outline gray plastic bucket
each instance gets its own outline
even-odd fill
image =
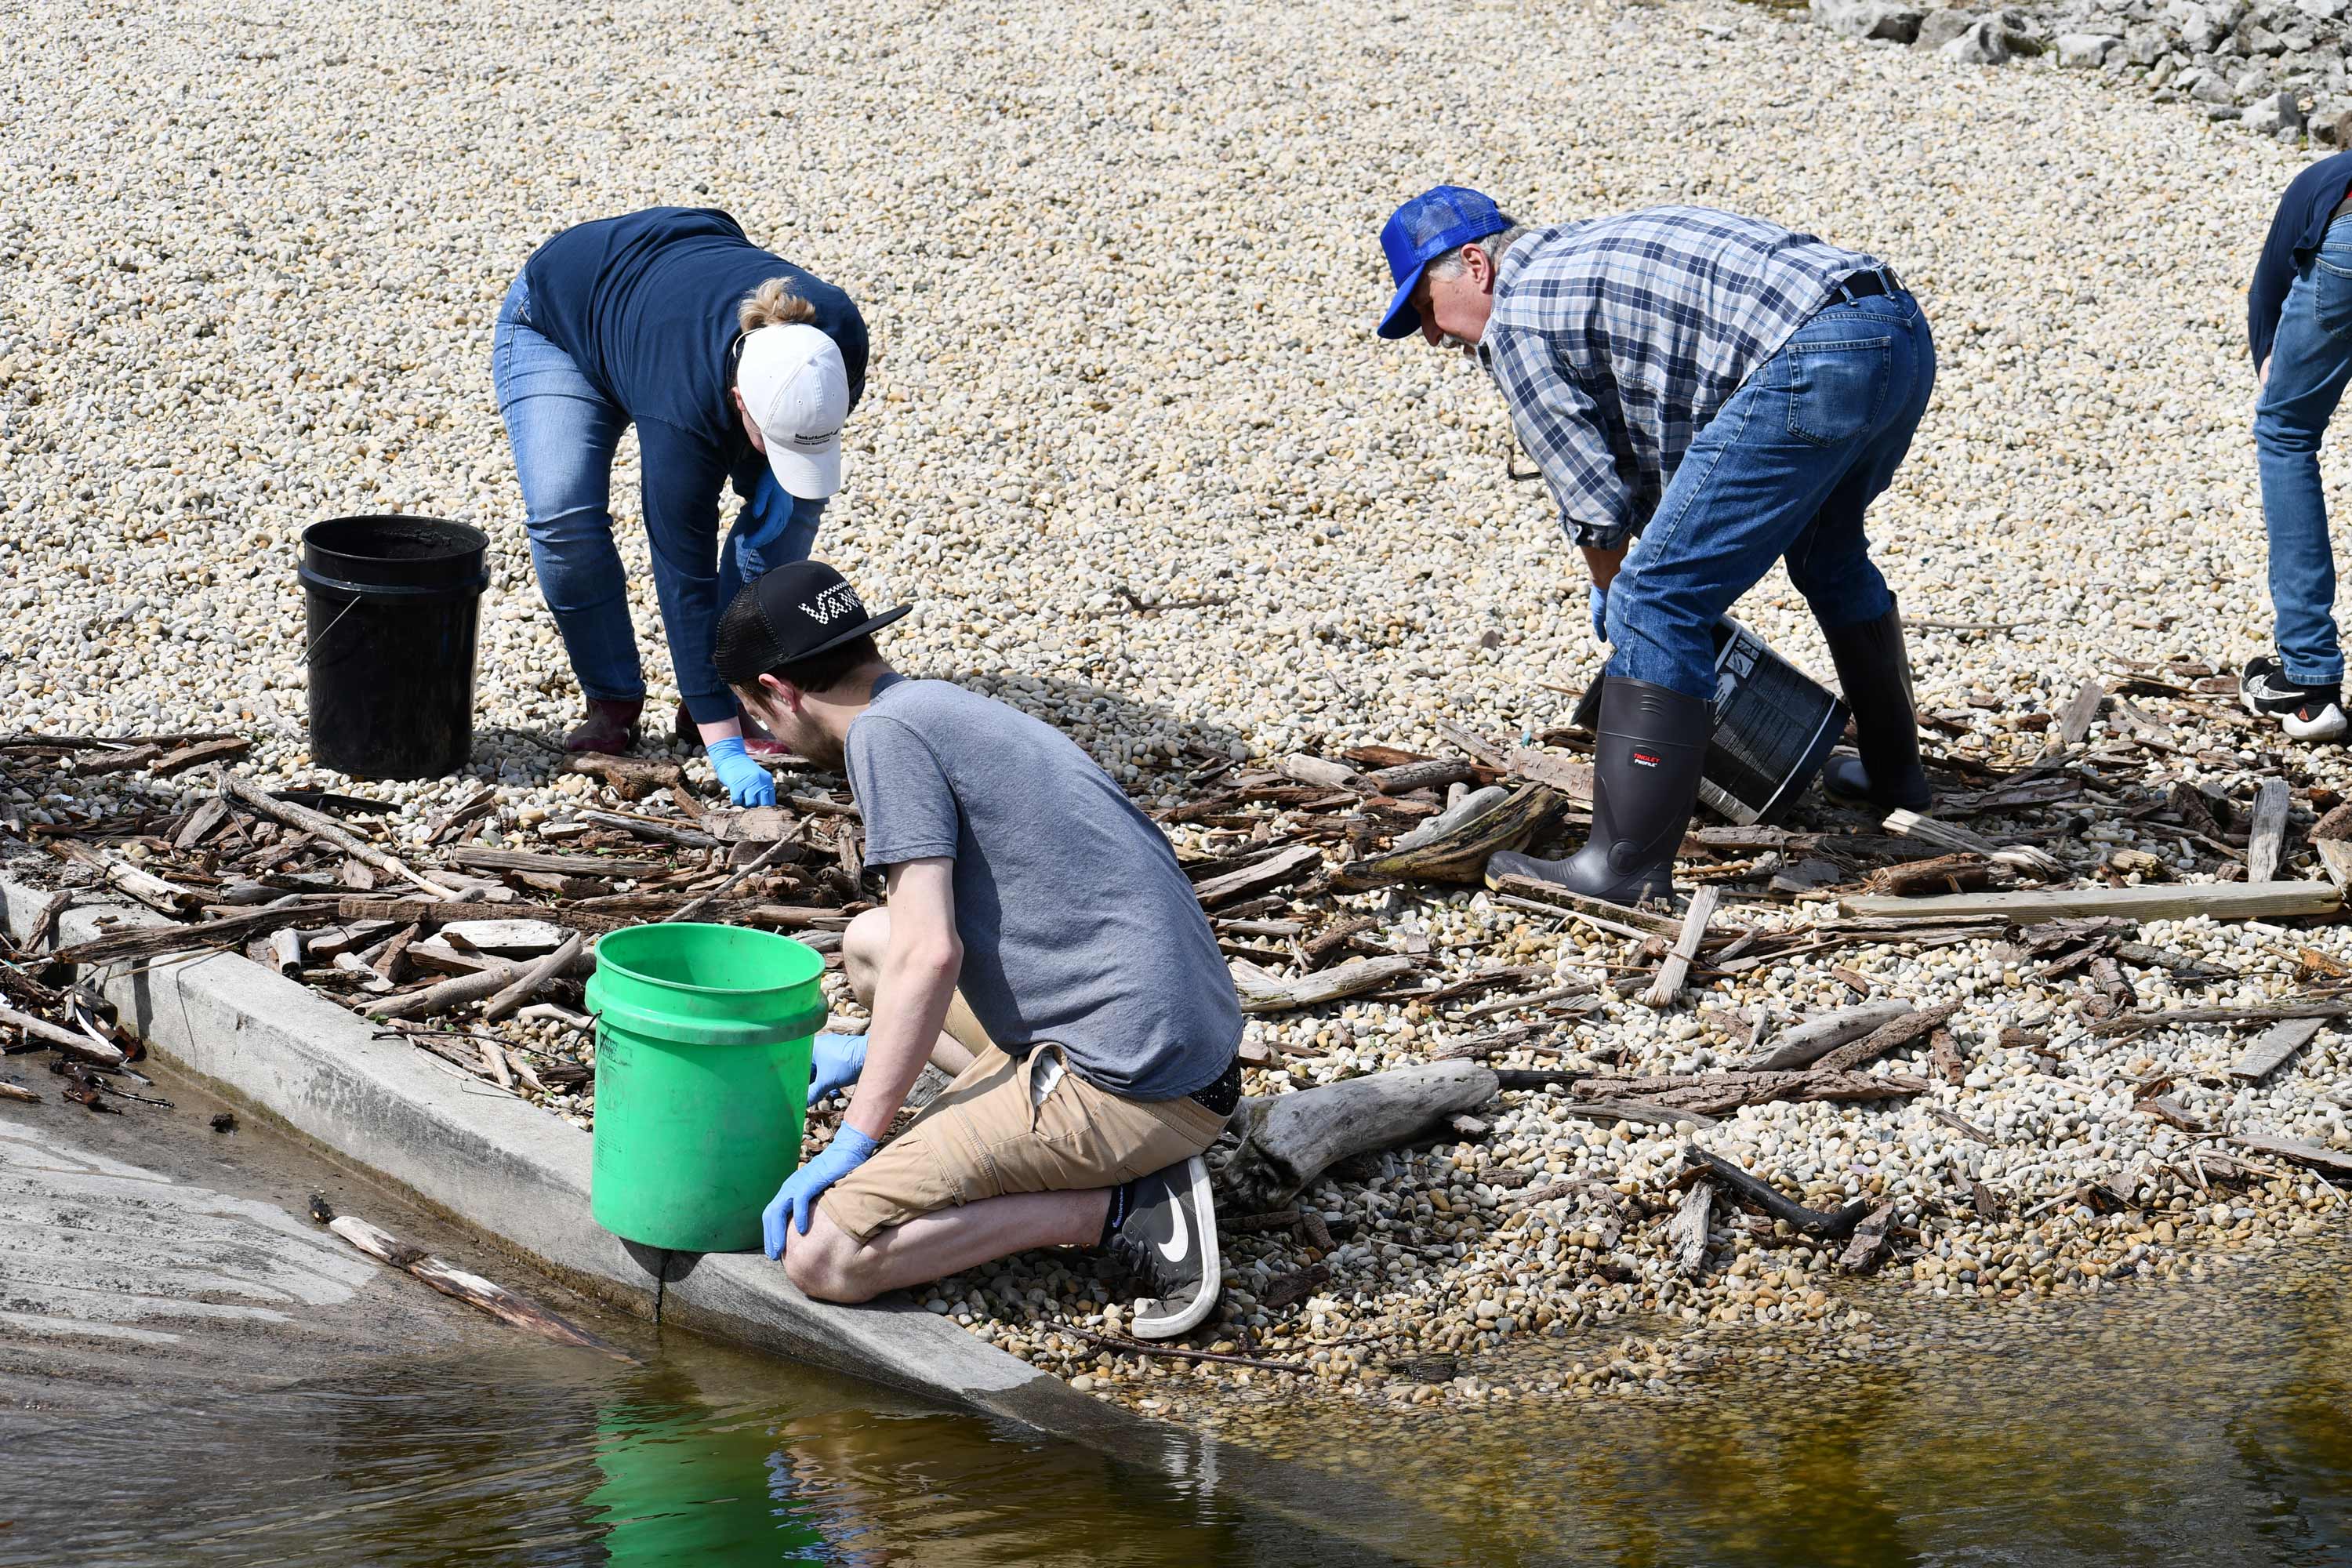
[[[1727,616],[1713,627],[1717,684],[1714,696],[1715,723],[1698,788],[1699,800],[1729,822],[1743,826],[1771,821],[1810,784],[1847,725],[1849,712],[1841,700],[1778,654],[1754,630]],[[1590,730],[1597,722],[1601,680],[1594,679],[1577,706],[1573,721]]]

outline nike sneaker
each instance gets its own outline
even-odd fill
[[[1105,1244],[1111,1257],[1129,1270],[1145,1291],[1132,1306],[1131,1332],[1139,1339],[1157,1340],[1179,1336],[1203,1321],[1216,1303],[1222,1288],[1221,1261],[1206,1161],[1197,1155],[1125,1184],[1113,1194],[1114,1211],[1120,1216]]]
[[[2349,726],[2342,704],[2341,681],[2305,687],[2290,679],[2275,656],[2262,656],[2247,663],[2242,674],[2241,695],[2243,705],[2252,715],[2277,719],[2289,737],[2301,741],[2334,741],[2344,737]]]

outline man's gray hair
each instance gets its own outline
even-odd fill
[[[1502,231],[1471,241],[1432,260],[1428,265],[1428,272],[1442,278],[1452,278],[1461,273],[1465,266],[1464,252],[1475,247],[1486,257],[1491,268],[1498,267],[1504,256],[1517,241],[1529,232],[1528,226],[1514,224]]]

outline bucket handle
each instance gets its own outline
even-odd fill
[[[407,584],[370,584],[327,577],[306,565],[298,567],[298,579],[306,586],[331,593],[349,595],[359,598],[397,598],[418,599],[455,597],[478,595],[487,590],[491,577],[487,566],[467,580],[453,584],[427,585]]]

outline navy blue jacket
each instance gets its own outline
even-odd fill
[[[640,441],[643,507],[655,555],[667,628],[679,687],[698,716],[732,712],[732,700],[709,662],[719,612],[718,529],[722,489],[729,480],[748,501],[768,472],[765,458],[751,446],[730,395],[727,367],[741,300],[768,279],[783,277],[815,310],[813,323],[835,341],[845,360],[853,407],[863,395],[868,357],[867,330],[856,308],[844,291],[750,242],[737,220],[719,209],[659,207],[576,226],[550,239],[528,260],[524,269],[529,324],[565,351],[587,378],[635,421]]]
[[[2254,363],[2258,369],[2268,361],[2288,289],[2323,238],[2332,214],[2352,190],[2352,151],[2315,161],[2292,181],[2279,205],[2250,287],[2248,305],[2249,341]]]

